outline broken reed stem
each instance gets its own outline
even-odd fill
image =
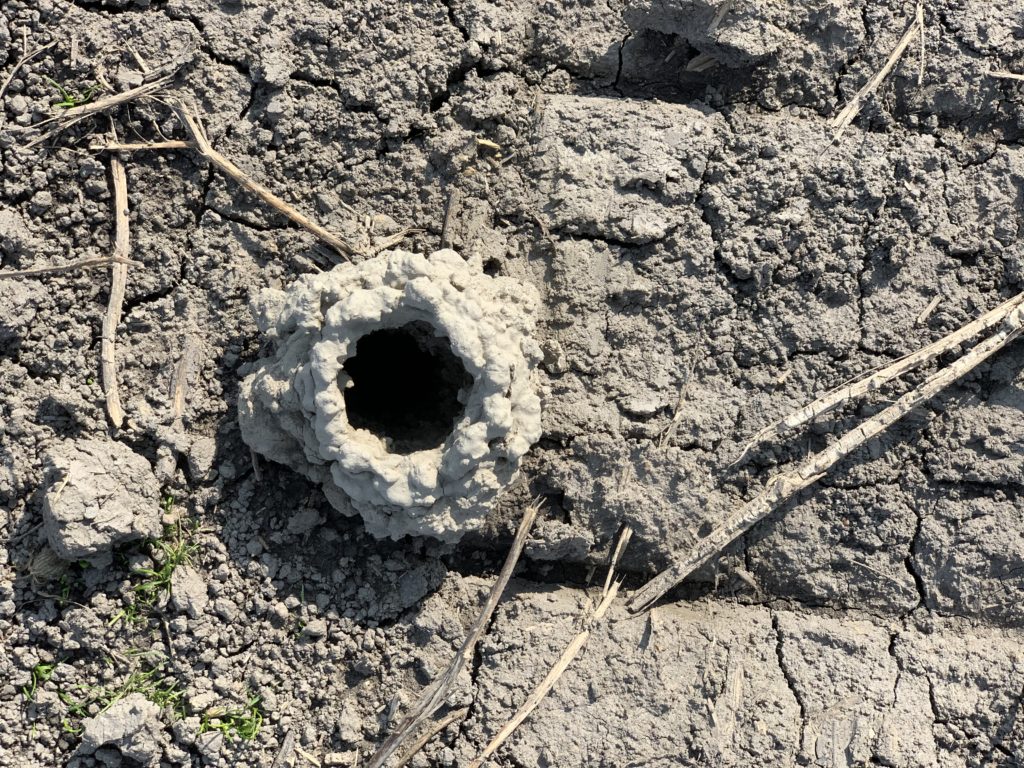
[[[917,33],[923,34],[923,6],[918,3],[914,19],[881,69],[874,74],[837,116],[832,122],[832,126],[835,130],[831,143],[837,142],[856,117],[862,107],[864,102],[880,85],[891,72]],[[923,61],[923,46],[922,48],[922,63]]]
[[[100,257],[81,260],[68,265],[36,268],[24,270],[0,272],[0,279],[32,277],[69,272],[79,269],[90,269],[100,267],[105,267],[115,264],[136,265],[140,263],[130,259],[115,257]]]
[[[552,689],[588,641],[595,624],[603,618],[617,595],[622,581],[614,579],[616,566],[634,531],[627,525],[620,534],[610,560],[601,598],[591,614],[585,621],[583,627],[573,638],[545,677],[530,694],[512,717],[491,740],[480,755],[467,768],[477,768],[494,753],[531,714]]]
[[[443,705],[461,670],[473,657],[476,646],[484,632],[519,559],[529,533],[540,507],[539,502],[535,501],[527,505],[517,532],[500,573],[466,639],[446,670],[438,679],[422,692],[419,699],[402,721],[371,757],[365,768],[381,768],[402,744],[410,740],[423,723]]]
[[[125,419],[118,392],[116,358],[116,329],[120,322],[127,279],[127,264],[122,262],[128,258],[130,240],[126,173],[123,164],[117,155],[111,155],[111,174],[114,193],[115,219],[115,233],[111,273],[111,286],[107,309],[103,320],[101,342],[101,377],[106,400],[106,407],[109,420],[115,428],[120,428]]]
[[[402,768],[417,754],[438,734],[454,723],[462,720],[469,714],[469,707],[453,710],[440,719],[428,725],[416,741],[412,743],[398,759],[395,764],[395,768]]]
[[[190,144],[196,151],[229,177],[296,224],[314,234],[341,255],[348,258],[358,252],[340,237],[322,227],[287,203],[268,188],[253,179],[211,145],[197,119],[181,103],[172,103],[171,105],[190,137]]]
[[[630,611],[639,612],[649,607],[685,578],[706,563],[740,535],[794,495],[816,481],[841,460],[872,438],[884,431],[918,405],[927,400],[968,372],[1020,335],[1024,327],[1024,304],[1019,303],[1006,316],[1001,327],[994,335],[983,341],[945,368],[933,374],[919,386],[904,395],[893,404],[845,434],[833,445],[816,454],[795,469],[775,476],[757,496],[734,513],[721,525],[695,544],[691,550],[633,594],[626,604]]]
[[[831,391],[780,420],[763,428],[750,440],[734,463],[741,461],[758,444],[804,424],[836,408],[846,402],[877,390],[894,379],[900,377],[975,336],[999,325],[1017,307],[1024,304],[1024,292],[1011,298],[952,333],[933,343],[899,359],[888,366]],[[938,296],[929,307],[929,312],[938,302]]]

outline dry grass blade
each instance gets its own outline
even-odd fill
[[[408,742],[425,722],[444,704],[446,697],[464,666],[472,659],[476,646],[484,632],[518,561],[533,523],[539,510],[539,503],[533,502],[527,506],[518,530],[501,571],[491,590],[481,611],[460,649],[444,673],[422,693],[419,699],[395,730],[381,745],[370,759],[367,768],[381,768],[403,743]]]
[[[190,137],[190,143],[195,150],[225,174],[298,225],[314,234],[338,253],[347,258],[358,252],[340,237],[322,227],[284,201],[265,186],[254,180],[210,144],[196,116],[180,103],[172,103],[171,105]]]
[[[632,529],[627,526],[622,530],[611,557],[601,599],[585,622],[582,629],[575,635],[546,676],[531,693],[512,717],[491,740],[480,755],[469,764],[469,768],[477,768],[496,751],[531,714],[551,690],[585,645],[591,634],[594,625],[602,619],[616,597],[622,581],[614,579],[615,568],[632,535]]]
[[[627,604],[631,611],[638,612],[652,605],[677,584],[720,552],[726,546],[777,507],[821,477],[838,462],[868,441],[888,428],[915,407],[939,392],[1019,336],[1024,328],[1024,304],[1019,302],[1006,316],[1000,329],[948,366],[933,374],[919,386],[904,395],[893,404],[845,434],[833,445],[814,455],[796,468],[775,476],[758,496],[743,506],[666,570],[656,576],[632,595]]]
[[[124,261],[128,258],[130,241],[126,174],[122,161],[115,155],[111,155],[111,173],[114,192],[115,220],[115,237],[112,261],[111,286],[107,309],[103,320],[101,342],[101,373],[108,417],[114,427],[119,429],[123,422],[124,416],[118,393],[116,361],[116,328],[120,322],[127,279],[128,266]]]
[[[779,436],[786,431],[800,426],[838,407],[846,402],[877,390],[887,383],[928,362],[977,335],[998,326],[1014,309],[1024,303],[1024,293],[1015,296],[945,337],[866,376],[831,391],[780,420],[761,429],[747,444],[735,462],[741,461],[758,443]]]
[[[916,34],[923,34],[923,8],[919,3],[913,20],[897,45],[880,70],[874,74],[837,116],[831,124],[835,131],[831,143],[837,142],[856,117],[864,103],[892,71]]]
[[[81,260],[67,265],[59,266],[34,268],[23,270],[0,272],[0,279],[31,277],[65,273],[81,269],[89,269],[110,266],[114,264],[138,265],[138,262],[125,258],[100,257]]]

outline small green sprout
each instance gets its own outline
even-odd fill
[[[27,703],[33,700],[39,686],[44,684],[49,680],[52,675],[54,670],[59,662],[54,662],[50,663],[39,663],[32,669],[31,676],[31,684],[22,687],[22,693]]]
[[[46,81],[57,90],[60,96],[60,100],[52,102],[53,105],[64,109],[68,109],[86,104],[92,101],[96,94],[103,90],[103,86],[99,84],[93,84],[81,92],[67,88],[49,77],[45,77]]]
[[[198,548],[189,538],[189,534],[183,528],[180,521],[171,526],[165,526],[164,538],[150,542],[159,563],[156,567],[136,569],[132,572],[143,579],[132,588],[135,598],[108,622],[108,626],[123,620],[127,623],[136,623],[151,609],[156,605],[162,595],[170,591],[172,574],[179,565],[190,563]],[[167,496],[160,505],[168,511],[174,500],[172,496]]]
[[[95,704],[99,709],[99,713],[105,712],[120,700],[133,693],[138,693],[162,708],[171,712],[174,719],[179,719],[185,717],[184,691],[179,688],[176,681],[163,674],[156,668],[140,668],[132,671],[123,683],[115,687],[105,688],[101,686],[79,686],[77,690],[80,696],[76,697],[65,691],[58,692],[60,699],[67,706],[68,714],[62,721],[62,727],[65,732],[76,734],[81,730],[72,720],[81,720],[90,716],[90,708]]]
[[[252,740],[259,732],[263,722],[263,713],[260,705],[262,699],[258,696],[253,696],[248,699],[243,707],[235,709],[212,708],[201,716],[200,733],[219,731],[227,737],[233,735],[245,740]]]

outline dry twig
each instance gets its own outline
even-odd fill
[[[420,698],[393,732],[381,745],[370,759],[367,768],[381,768],[403,743],[408,742],[425,722],[442,706],[463,667],[472,659],[476,646],[484,632],[513,571],[526,542],[527,536],[539,510],[539,503],[533,501],[526,508],[518,530],[501,571],[490,592],[479,615],[458,652],[444,673],[421,693]]]
[[[919,3],[916,10],[915,17],[895,48],[879,71],[875,73],[836,117],[832,122],[832,126],[835,131],[831,143],[837,142],[858,114],[864,103],[874,92],[891,72],[917,33],[921,33],[923,41],[923,6]],[[923,78],[923,46],[922,49],[922,70],[919,76]]]
[[[0,279],[31,277],[64,273],[80,269],[89,269],[110,266],[114,264],[138,265],[138,262],[126,258],[112,257],[88,258],[68,265],[34,268],[23,270],[0,272]]]
[[[994,78],[1024,81],[1024,74],[1019,74],[1007,71],[988,70],[987,75]]]
[[[213,148],[196,116],[178,101],[171,105],[189,135],[191,146],[201,155],[228,176],[295,223],[311,232],[344,257],[349,257],[358,252],[340,237],[322,227],[287,203],[262,184],[252,179],[230,160]]]
[[[2,99],[18,71],[33,58],[55,46],[57,42],[53,42],[29,52],[28,47],[27,32],[23,28],[22,33],[22,55],[4,80],[0,88],[0,99]]]
[[[127,260],[129,252],[129,227],[126,173],[123,164],[116,155],[111,155],[111,173],[114,192],[115,218],[115,238],[112,259],[111,286],[107,309],[103,320],[101,342],[101,370],[103,387],[105,394],[108,417],[115,428],[120,428],[124,418],[118,392],[116,362],[116,328],[120,322],[127,278]]]
[[[29,148],[35,146],[55,135],[66,130],[80,121],[145,97],[154,95],[170,82],[174,72],[131,89],[73,107],[62,109],[60,113],[30,127],[31,130],[38,130],[49,125],[53,125],[25,146]]]
[[[632,535],[632,529],[627,526],[621,531],[610,560],[601,598],[585,621],[582,628],[570,642],[546,676],[530,694],[512,717],[491,740],[480,755],[470,764],[468,768],[479,768],[486,759],[490,757],[529,716],[551,690],[587,642],[596,623],[603,618],[618,592],[622,580],[615,580],[615,568]]]
[[[695,544],[692,550],[677,558],[674,564],[656,576],[633,594],[627,604],[630,610],[636,612],[648,608],[682,580],[706,563],[736,538],[798,492],[815,482],[837,463],[872,438],[884,431],[914,408],[942,390],[1019,336],[1024,328],[1024,294],[1020,294],[998,330],[945,368],[939,370],[888,407],[851,430],[826,449],[812,456],[796,468],[776,475],[757,496],[734,513],[721,525]]]
[[[715,31],[732,8],[734,4],[735,0],[724,0],[717,10],[709,25],[707,32],[709,35]]]

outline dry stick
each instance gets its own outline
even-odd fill
[[[921,48],[920,52],[921,62],[918,71],[918,85],[923,85],[925,81],[925,7],[923,3],[918,3],[918,11],[915,15],[918,20],[918,29],[921,30]]]
[[[179,423],[184,414],[188,376],[195,364],[199,351],[199,345],[192,336],[188,335],[185,340],[180,358],[173,371],[170,392],[170,419],[172,424]]]
[[[858,114],[864,102],[880,85],[893,69],[923,23],[923,10],[918,3],[918,12],[901,39],[881,69],[874,74],[837,116],[831,124],[835,131],[831,142],[836,143]]]
[[[411,227],[406,227],[393,234],[382,237],[375,242],[371,248],[370,255],[375,255],[396,245],[409,236],[413,234],[417,234],[425,231],[421,228]]]
[[[465,718],[469,712],[469,708],[465,707],[450,712],[424,729],[418,739],[404,751],[395,764],[395,768],[400,768],[405,765],[429,743],[432,738],[452,724]]]
[[[460,208],[461,196],[461,190],[457,187],[453,187],[449,195],[445,212],[440,240],[442,248],[450,248],[453,243],[452,232],[455,219]]]
[[[153,95],[170,82],[173,72],[146,84],[88,103],[62,110],[61,113],[39,123],[28,127],[29,130],[38,130],[55,122],[56,125],[27,144],[26,148],[33,147],[54,135],[69,128],[73,125],[82,120],[147,96]]]
[[[115,264],[137,265],[141,263],[127,258],[112,257],[101,257],[81,260],[68,265],[60,266],[34,268],[24,270],[0,272],[0,279],[30,277],[63,273],[80,269],[88,269],[100,267],[105,267]]]
[[[923,325],[938,306],[941,303],[942,297],[941,295],[936,295],[915,319],[915,325]]]
[[[734,4],[735,0],[725,0],[719,7],[711,21],[707,30],[707,34],[714,32],[729,12]]]
[[[94,144],[91,148],[95,150],[114,151],[164,150],[181,149],[189,149],[194,146],[189,142],[180,140],[166,140],[168,141],[152,142],[122,143],[111,141],[100,144]]]
[[[232,162],[213,148],[195,117],[179,103],[173,103],[172,107],[188,133],[194,149],[224,173],[295,223],[311,232],[330,246],[338,253],[347,258],[356,253],[355,249],[340,237],[325,229],[291,206],[264,186],[247,175]]]
[[[381,768],[403,743],[410,739],[416,730],[443,705],[448,693],[464,666],[472,659],[477,643],[484,632],[525,545],[527,536],[539,510],[539,503],[535,501],[527,505],[521,522],[502,569],[489,594],[480,614],[471,629],[469,634],[447,669],[437,680],[424,690],[419,699],[403,720],[372,756],[366,768]]]
[[[27,51],[27,40],[23,45],[23,55],[15,64],[11,71],[0,86],[0,99],[2,99],[14,78],[21,67],[35,57],[56,45],[56,41],[30,52]]]
[[[694,545],[693,549],[634,593],[626,604],[631,611],[638,612],[648,608],[686,577],[705,564],[736,538],[798,492],[815,482],[837,463],[872,438],[885,430],[915,407],[933,396],[978,365],[1020,335],[1024,326],[1024,305],[1018,305],[1006,317],[1002,328],[945,368],[932,375],[923,383],[900,398],[893,404],[845,434],[833,445],[814,455],[794,470],[781,473],[769,481],[761,493],[730,516],[724,523]]]
[[[112,257],[115,261],[111,270],[111,286],[107,309],[103,320],[101,342],[101,366],[102,382],[105,393],[108,418],[115,428],[121,428],[124,416],[118,393],[115,344],[116,328],[120,322],[127,278],[127,264],[117,261],[127,259],[129,251],[129,225],[126,172],[118,155],[111,155],[111,173],[114,192],[115,218],[115,239]]]
[[[587,642],[596,623],[603,618],[617,594],[622,580],[614,580],[614,573],[617,562],[632,535],[632,528],[626,526],[618,540],[609,565],[601,599],[588,618],[580,632],[572,639],[552,668],[541,682],[530,694],[513,716],[492,739],[478,757],[467,768],[477,768],[496,751],[529,716],[551,690]]]
[[[945,337],[915,352],[903,357],[886,367],[831,391],[780,420],[761,429],[746,445],[735,463],[741,460],[758,444],[767,439],[778,437],[785,431],[798,427],[850,400],[877,390],[890,381],[903,375],[920,366],[978,334],[996,327],[1017,307],[1024,304],[1024,292],[1011,298]]]
[[[1008,71],[999,71],[989,70],[987,73],[988,76],[1001,79],[1007,79],[1024,81],[1024,75],[1010,72]]]

